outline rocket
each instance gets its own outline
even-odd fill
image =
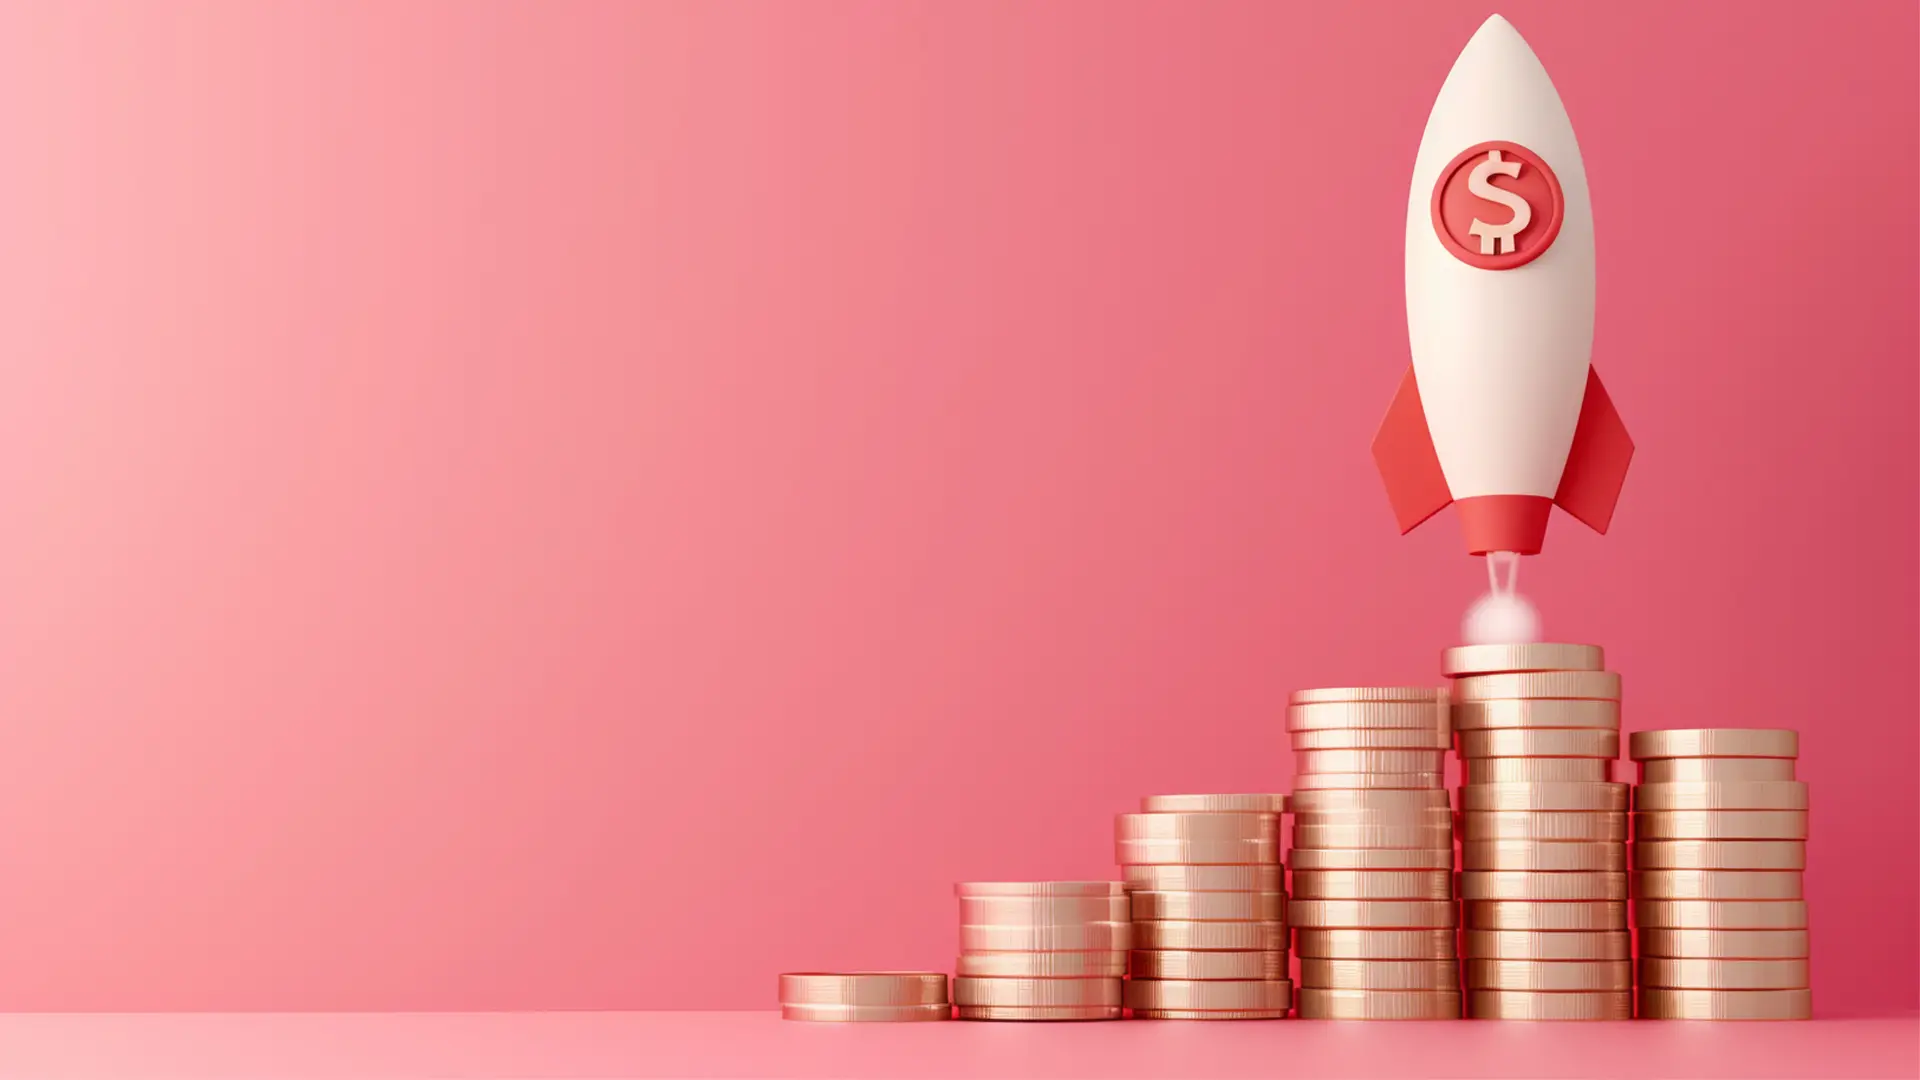
[[[1594,231],[1586,174],[1570,120],[1544,67],[1510,22],[1495,14],[1471,37],[1440,89],[1414,161],[1405,237],[1405,288],[1411,362],[1373,442],[1373,453],[1403,534],[1451,504],[1457,507],[1469,554],[1538,554],[1554,504],[1602,534],[1608,529],[1634,447],[1591,362],[1595,283]]]

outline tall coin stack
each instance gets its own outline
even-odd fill
[[[1279,846],[1279,823],[1285,796],[1267,794],[1149,796],[1142,801],[1143,812],[1116,815],[1116,853],[1130,894],[1134,936],[1125,1000],[1136,1019],[1280,1019],[1289,1014],[1293,985],[1287,980],[1286,900]]]
[[[1802,886],[1808,830],[1808,785],[1795,779],[1798,733],[1782,729],[1691,729],[1637,732],[1630,737],[1629,756],[1641,765],[1641,781],[1634,791],[1634,914],[1639,936],[1640,1015],[1649,1019],[1782,1020],[1811,1018],[1807,910]]]
[[[960,910],[960,954],[951,991],[959,1020],[1115,1020],[1123,1015],[1122,977],[1132,937],[1125,891],[1119,882],[995,882],[956,884]]]
[[[1299,1016],[1308,1019],[1457,1019],[1461,1013],[1453,883],[1453,830],[1443,771],[1450,736],[1444,697],[1432,687],[1305,689],[1291,696],[1287,720],[1297,768],[1293,797],[1292,898],[1289,908],[1300,965]]]
[[[1476,1018],[1554,1020],[1625,1020],[1633,1016],[1633,966],[1627,907],[1627,784],[1613,782],[1612,769],[1620,750],[1620,676],[1605,671],[1603,651],[1597,646],[1557,644],[1461,646],[1443,653],[1443,672],[1453,679],[1451,717],[1462,761],[1460,891],[1464,906],[1463,965],[1468,1016]]]

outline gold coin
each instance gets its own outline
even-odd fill
[[[1106,950],[1123,951],[1133,947],[1133,928],[1131,922],[1115,921],[1062,926],[960,925],[959,946],[963,952],[984,951],[1052,951],[1075,952]]]
[[[1463,937],[1463,950],[1466,957],[1475,958],[1550,961],[1627,961],[1632,959],[1632,937],[1627,930],[1585,931],[1467,930]]]
[[[1293,849],[1401,848],[1451,847],[1452,831],[1449,825],[1369,825],[1363,824],[1317,825],[1296,825],[1293,834]]]
[[[998,1006],[964,1006],[956,1009],[956,1018],[962,1020],[1021,1021],[1114,1020],[1123,1018],[1124,1008],[1120,1006],[1041,1007]]]
[[[1809,956],[1809,938],[1806,930],[1731,930],[1643,929],[1638,933],[1642,957],[1677,958],[1760,959],[1803,959]]]
[[[1634,900],[1635,927],[1641,929],[1775,930],[1804,929],[1808,927],[1806,901]]]
[[[1465,871],[1622,872],[1627,869],[1626,847],[1620,843],[1508,839],[1464,841],[1461,848],[1461,867]]]
[[[1233,920],[1278,921],[1285,919],[1287,896],[1285,892],[1221,892],[1137,891],[1132,894],[1132,917],[1137,921],[1154,920],[1212,921]]]
[[[1451,689],[1451,698],[1454,703],[1509,699],[1566,699],[1619,701],[1621,697],[1621,679],[1617,673],[1600,671],[1553,671],[1479,675],[1457,678]]]
[[[1279,864],[1280,849],[1276,839],[1223,840],[1139,839],[1116,841],[1116,862],[1124,866],[1180,864],[1218,864],[1241,865]]]
[[[1222,950],[1283,950],[1287,947],[1288,925],[1285,921],[1243,922],[1154,921],[1134,924],[1135,947],[1139,950],[1217,951]]]
[[[1138,979],[1126,983],[1126,1004],[1133,1009],[1168,1009],[1206,1011],[1227,1010],[1284,1010],[1291,1006],[1292,984],[1285,980],[1204,980]]]
[[[1673,758],[1644,761],[1640,763],[1640,780],[1641,784],[1757,782],[1792,781],[1795,777],[1796,761],[1788,758]]]
[[[1571,841],[1623,843],[1628,837],[1628,818],[1625,813],[1609,811],[1470,811],[1460,815],[1461,837],[1466,842],[1501,840]]]
[[[956,961],[956,974],[963,976],[1003,978],[1117,978],[1127,974],[1126,953],[1109,950],[1072,952],[984,951],[963,952]]]
[[[1639,841],[1632,846],[1635,869],[1800,870],[1806,866],[1806,842],[1801,840],[1676,840],[1672,841]]]
[[[1672,758],[1755,757],[1766,758],[1796,758],[1798,753],[1798,732],[1790,729],[1711,728],[1707,729],[1676,729],[1635,732],[1629,738],[1629,757],[1636,761]]]
[[[948,1003],[948,978],[943,972],[820,972],[786,973],[779,976],[779,1001],[784,1004],[919,1006]]]
[[[1437,773],[1444,771],[1446,754],[1444,749],[1425,750],[1299,750],[1294,752],[1294,763],[1301,774],[1380,773],[1384,774]]]
[[[1295,869],[1292,896],[1296,899],[1370,899],[1449,900],[1453,898],[1452,874],[1444,870],[1389,871],[1375,870],[1327,870],[1305,871]]]
[[[1630,785],[1624,783],[1534,782],[1465,785],[1460,788],[1460,810],[1465,811],[1625,811],[1628,807]]]
[[[1462,757],[1475,758],[1515,757],[1519,758],[1562,757],[1616,759],[1619,755],[1619,734],[1616,730],[1563,728],[1493,729],[1464,730],[1459,733],[1459,751]]]
[[[1532,1020],[1543,1021],[1590,1021],[1627,1020],[1633,1017],[1634,994],[1630,991],[1596,992],[1542,992],[1499,990],[1471,990],[1467,996],[1467,1014],[1474,1019]]]
[[[1130,890],[1203,892],[1274,892],[1284,890],[1283,868],[1278,865],[1170,865],[1138,865],[1122,867],[1127,884]]]
[[[959,900],[960,923],[970,925],[1043,926],[1077,925],[1089,922],[1123,922],[1129,918],[1129,902],[1126,896],[1106,897],[1067,897],[1045,898],[1011,897],[964,897]]]
[[[1397,703],[1430,702],[1441,700],[1444,691],[1436,687],[1404,687],[1354,687],[1305,689],[1293,691],[1289,699],[1290,706],[1327,703],[1351,703],[1390,702]]]
[[[1465,985],[1469,990],[1499,990],[1549,992],[1610,992],[1631,991],[1634,987],[1632,962],[1628,960],[1572,961],[1547,961],[1483,958],[1463,959],[1462,968]]]
[[[1810,989],[1725,991],[1647,988],[1640,992],[1640,1017],[1647,1019],[1724,1020],[1804,1020],[1812,1018]]]
[[[1287,796],[1283,794],[1177,794],[1144,796],[1142,800],[1142,811],[1153,813],[1178,813],[1243,812],[1277,814],[1287,811]]]
[[[1615,700],[1587,700],[1508,698],[1454,703],[1450,707],[1450,724],[1454,731],[1497,729],[1606,729],[1618,731],[1620,724],[1620,703]]]
[[[1453,848],[1450,842],[1444,846],[1431,848],[1395,848],[1293,849],[1291,855],[1294,872],[1320,870],[1394,870],[1435,869],[1450,870],[1453,866]]]
[[[783,1020],[819,1022],[912,1022],[949,1020],[952,1016],[952,1007],[945,1003],[918,1005],[856,1005],[792,1003],[782,1005],[781,1010]]]
[[[1153,812],[1117,814],[1115,821],[1115,840],[1272,840],[1278,836],[1278,815],[1262,813],[1200,813]]]
[[[1297,704],[1288,708],[1287,728],[1290,733],[1333,730],[1388,729],[1420,729],[1449,731],[1448,705],[1437,697],[1421,702],[1376,702]]]
[[[1335,813],[1351,811],[1400,811],[1434,809],[1445,810],[1450,807],[1449,795],[1444,788],[1434,787],[1421,789],[1316,790],[1299,792],[1293,797],[1292,805],[1296,815]]]
[[[1302,958],[1374,960],[1452,960],[1456,954],[1455,932],[1451,929],[1394,929],[1386,930],[1301,928],[1295,932],[1295,953]]]
[[[1413,929],[1454,927],[1457,923],[1457,910],[1453,901],[1310,900],[1292,900],[1289,906],[1289,922],[1296,927],[1318,929]]]
[[[1467,901],[1496,900],[1568,901],[1626,900],[1628,895],[1628,882],[1626,873],[1593,872],[1471,871],[1460,874],[1460,897]]]
[[[1295,793],[1292,798],[1297,800],[1305,793],[1318,790],[1415,790],[1444,788],[1444,774],[1437,771],[1420,773],[1337,773],[1317,774],[1299,773],[1294,777]]]
[[[1436,725],[1423,728],[1383,728],[1311,730],[1292,733],[1291,744],[1294,751],[1333,749],[1420,749],[1445,751],[1451,744],[1450,732]]]
[[[1282,980],[1288,977],[1288,953],[1283,950],[1271,950],[1215,951],[1172,950],[1136,950],[1130,954],[1131,975],[1135,979],[1238,980]]]
[[[1302,1019],[1335,1020],[1440,1020],[1459,1019],[1461,1014],[1461,996],[1457,990],[1429,991],[1386,991],[1318,988],[1303,988],[1298,992],[1298,1016]]]
[[[1633,896],[1647,900],[1677,899],[1732,900],[1797,900],[1803,897],[1803,871],[1661,870],[1639,871],[1634,874]]]
[[[1380,825],[1421,826],[1452,829],[1453,811],[1444,804],[1430,807],[1363,808],[1323,811],[1302,812],[1295,815],[1295,826]]]
[[[1489,784],[1555,782],[1606,782],[1611,780],[1613,761],[1601,758],[1541,757],[1534,758],[1462,757],[1461,762],[1461,776],[1464,784]]]
[[[1006,897],[1089,897],[1122,896],[1125,891],[1121,882],[966,882],[955,884],[955,895],[962,898],[999,896]]]
[[[1115,978],[1001,978],[955,977],[952,986],[954,1004],[962,1006],[1062,1007],[1113,1006],[1122,1004],[1122,980]]]
[[[1517,672],[1586,671],[1598,672],[1605,668],[1602,647],[1591,645],[1544,643],[1510,645],[1489,644],[1458,646],[1444,650],[1442,656],[1442,674],[1451,677]]]
[[[1629,926],[1627,904],[1619,901],[1474,901],[1465,903],[1464,926],[1473,930],[1603,931],[1624,930]]]
[[[1655,988],[1734,990],[1802,989],[1810,986],[1808,960],[1803,958],[1783,959],[1643,958],[1639,962],[1640,986]]]
[[[1132,1015],[1137,1020],[1229,1021],[1234,1020],[1265,1020],[1286,1019],[1289,1014],[1287,1009],[1248,1010],[1190,1010],[1168,1009],[1135,1009]]]
[[[1805,811],[1686,810],[1682,811],[1638,812],[1633,815],[1634,839],[1639,840],[1720,839],[1806,839],[1809,815]]]
[[[1808,810],[1808,787],[1803,781],[1769,781],[1735,782],[1684,782],[1640,785],[1634,792],[1634,809],[1644,811],[1689,810]]]
[[[1306,958],[1301,961],[1300,984],[1302,988],[1349,989],[1394,991],[1415,990],[1457,990],[1459,986],[1459,966],[1455,960],[1367,960]]]

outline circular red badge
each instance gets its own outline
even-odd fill
[[[1479,143],[1458,155],[1440,172],[1431,197],[1432,224],[1446,249],[1464,263],[1484,270],[1505,270],[1524,265],[1543,254],[1555,240],[1564,218],[1564,197],[1557,177],[1540,157],[1521,145],[1503,140]]]

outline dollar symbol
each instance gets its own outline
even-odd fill
[[[1487,201],[1506,206],[1512,213],[1510,221],[1497,225],[1487,223],[1476,217],[1468,228],[1469,233],[1480,238],[1480,255],[1500,254],[1503,243],[1506,254],[1517,250],[1516,235],[1531,222],[1531,208],[1526,199],[1516,193],[1493,186],[1488,179],[1494,173],[1517,179],[1521,170],[1521,162],[1503,159],[1499,149],[1489,149],[1486,158],[1475,166],[1469,177],[1468,189],[1471,194]]]

